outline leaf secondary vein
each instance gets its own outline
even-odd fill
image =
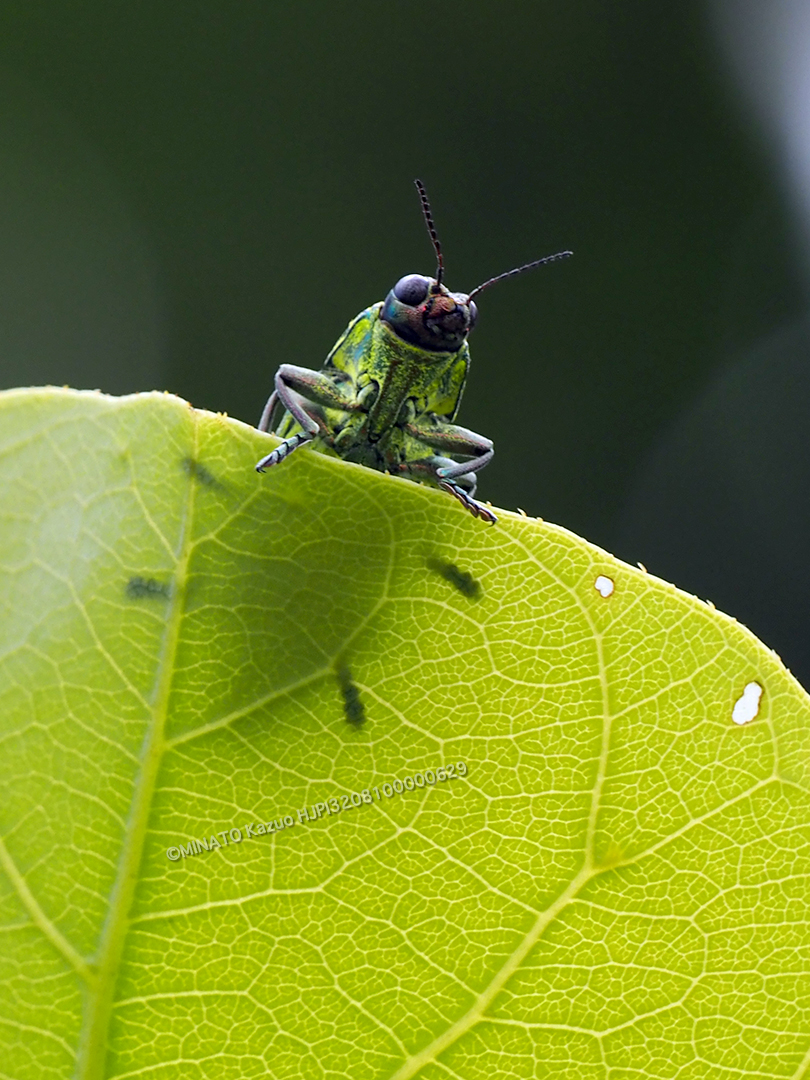
[[[445,1031],[419,1053],[407,1060],[399,1070],[391,1076],[391,1080],[410,1080],[423,1066],[433,1062],[438,1055],[450,1046],[480,1020],[495,997],[526,957],[545,929],[594,874],[591,868],[584,866],[556,901],[541,913],[530,930],[494,976],[469,1010]]]
[[[96,980],[96,976],[92,968],[58,929],[41,908],[11,856],[2,838],[0,838],[0,863],[32,921],[57,950],[68,962],[88,985],[93,986]]]

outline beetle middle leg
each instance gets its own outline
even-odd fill
[[[275,374],[274,383],[275,387],[266,404],[259,425],[259,430],[268,431],[275,406],[280,403],[304,430],[287,438],[273,451],[256,464],[256,470],[260,472],[271,466],[279,463],[300,446],[327,432],[323,420],[314,409],[310,411],[307,406],[323,406],[352,412],[359,407],[357,401],[328,376],[318,372],[288,364],[282,364]]]

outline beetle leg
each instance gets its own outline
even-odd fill
[[[282,365],[277,371],[274,379],[276,392],[280,401],[295,420],[312,439],[319,434],[322,426],[298,398],[296,388],[289,386],[284,376],[283,368],[288,365]]]
[[[278,395],[274,388],[265,406],[257,429],[263,432],[269,431],[272,412],[278,401]]]
[[[414,422],[407,424],[405,428],[408,434],[434,449],[470,456],[472,460],[460,463],[450,461],[444,466],[437,469],[437,477],[441,480],[454,480],[469,473],[473,473],[483,468],[492,460],[494,453],[492,441],[487,438],[460,426],[436,420],[429,424]]]
[[[477,477],[469,470],[465,473],[458,474],[456,478],[449,478],[444,475],[448,469],[457,465],[449,459],[438,456],[401,463],[396,471],[401,475],[405,475],[417,480],[425,480],[436,485],[453,495],[474,516],[493,524],[498,520],[489,508],[478,502],[472,497],[475,491]]]
[[[272,412],[281,399],[286,406],[286,401],[280,398],[278,387],[279,378],[284,385],[297,392],[304,398],[316,404],[348,411],[353,411],[361,407],[357,400],[350,397],[329,377],[321,373],[287,364],[282,364],[275,376],[276,387],[267,401],[258,426],[259,431],[269,431]]]
[[[353,384],[349,381],[345,387],[329,375],[289,364],[281,364],[275,376],[275,386],[280,398],[285,403],[281,390],[282,386],[294,391],[307,401],[324,407],[348,411],[358,411],[360,408]]]
[[[256,471],[261,472],[270,467],[281,462],[298,447],[312,440],[315,437],[309,433],[297,433],[285,439],[269,454],[258,462],[255,467]]]
[[[259,430],[268,430],[273,410],[279,401],[304,430],[285,439],[279,446],[255,465],[258,472],[281,462],[301,445],[312,440],[324,431],[323,421],[305,408],[307,403],[351,411],[357,408],[355,401],[342,391],[329,377],[317,372],[283,363],[275,374],[275,388],[266,405],[260,421]]]
[[[265,414],[271,413],[275,403],[273,397],[279,400],[304,430],[283,440],[280,445],[256,464],[256,471],[261,472],[270,467],[279,463],[300,446],[314,439],[322,431],[319,423],[296,398],[295,394],[285,385],[279,370],[274,378],[276,388],[265,409]],[[264,413],[262,419],[266,419]]]
[[[496,515],[487,507],[473,499],[469,493],[455,481],[451,479],[439,480],[438,486],[451,494],[476,517],[479,517],[492,525],[498,521]]]

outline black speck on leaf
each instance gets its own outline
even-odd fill
[[[131,578],[128,582],[126,588],[126,594],[129,599],[160,598],[166,599],[170,596],[169,584],[150,578],[146,578],[137,576]]]
[[[352,680],[351,672],[345,663],[340,663],[336,670],[337,677],[343,699],[343,704],[346,720],[355,727],[360,727],[366,719],[364,707],[359,690]]]
[[[187,475],[199,483],[204,486],[213,487],[219,486],[218,482],[211,472],[203,465],[191,457],[186,457],[182,462],[182,466]]]
[[[478,599],[482,594],[482,589],[480,584],[469,572],[460,570],[456,565],[445,560],[431,557],[427,561],[428,568],[436,572],[445,580],[457,589],[463,595],[470,599]]]

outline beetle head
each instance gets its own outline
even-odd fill
[[[423,184],[417,179],[415,183],[419,193],[425,220],[437,257],[436,278],[413,274],[401,278],[389,293],[384,302],[380,316],[401,339],[430,351],[449,352],[460,350],[477,319],[477,308],[473,297],[497,281],[519,274],[526,270],[572,255],[570,251],[561,252],[523,265],[489,279],[477,287],[469,294],[451,293],[442,282],[444,270],[442,251]]]
[[[452,352],[461,348],[477,317],[477,306],[466,294],[450,292],[439,280],[417,274],[411,274],[400,279],[389,293],[383,305],[381,317],[399,337],[410,343],[431,351]]]

